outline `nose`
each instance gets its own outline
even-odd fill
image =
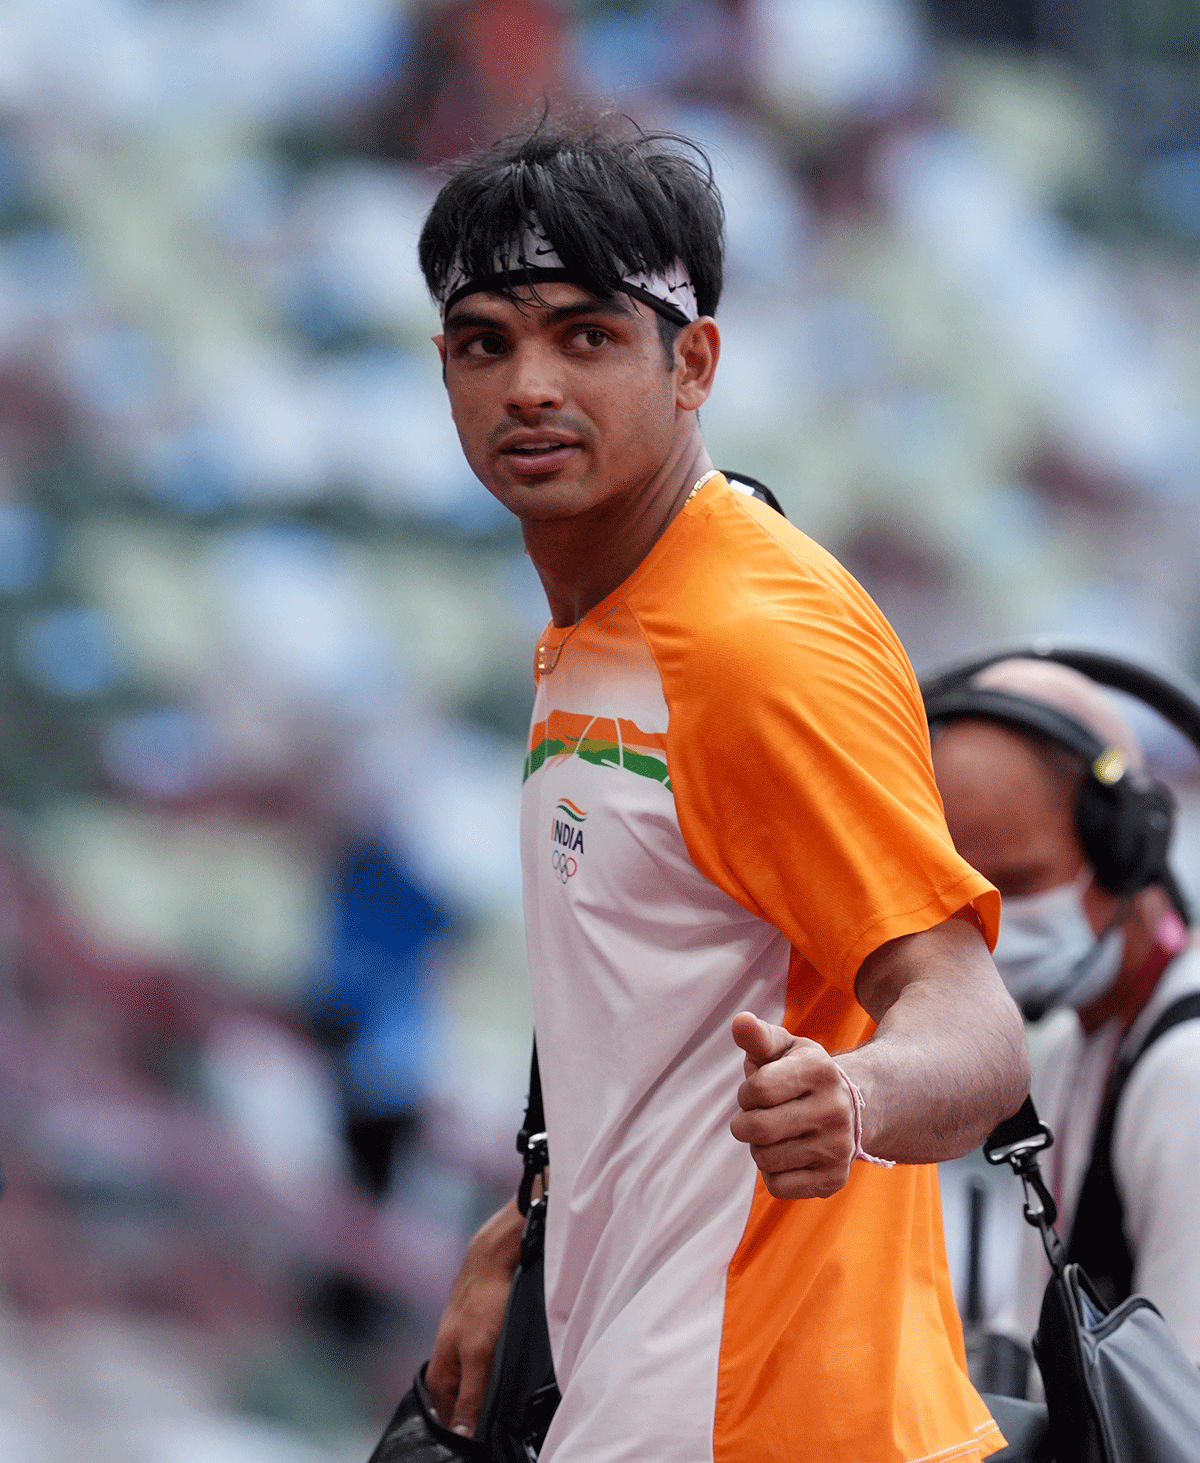
[[[506,407],[511,414],[523,417],[561,408],[564,396],[560,365],[555,358],[555,353],[541,341],[524,341],[512,352]]]

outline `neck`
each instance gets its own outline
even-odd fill
[[[711,462],[698,435],[675,455],[649,480],[611,497],[596,508],[568,518],[549,520],[522,520],[524,543],[543,584],[555,626],[572,625],[628,578],[640,564],[681,509],[696,481],[711,469]]]

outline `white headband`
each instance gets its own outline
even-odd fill
[[[531,220],[524,235],[511,251],[506,261],[495,260],[495,269],[488,275],[469,277],[458,259],[450,272],[439,303],[443,321],[452,305],[470,293],[490,292],[527,282],[532,285],[553,282],[583,283],[576,274],[567,269],[536,221]],[[617,287],[674,323],[682,325],[700,318],[695,290],[683,260],[677,259],[668,270],[660,274],[633,271],[625,276]]]

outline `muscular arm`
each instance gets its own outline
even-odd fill
[[[1019,1012],[1004,987],[972,916],[951,918],[933,929],[889,942],[865,961],[856,980],[856,996],[878,1025],[874,1036],[857,1050],[838,1059],[865,1099],[863,1144],[867,1151],[902,1162],[923,1163],[958,1157],[979,1145],[998,1122],[1017,1110],[1028,1091],[1030,1077],[1027,1041]]]
[[[832,1059],[819,1045],[742,1013],[734,1019],[733,1036],[746,1053],[746,1078],[737,1094],[741,1111],[730,1126],[734,1136],[749,1144],[769,1190],[778,1197],[828,1196],[842,1187],[849,1176],[853,1151],[853,1105],[838,1065],[859,1088],[864,1099],[862,1142],[867,1153],[902,1163],[928,1163],[962,1155],[981,1142],[995,1124],[1018,1108],[1029,1086],[1028,1052],[1021,1018],[1002,984],[972,916],[968,912],[926,931],[890,941],[865,960],[855,983],[859,1001],[877,1023],[876,1033],[861,1047]]]

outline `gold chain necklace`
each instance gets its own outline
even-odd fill
[[[535,664],[537,677],[541,677],[550,674],[558,663],[562,650],[582,621],[572,624],[552,651],[546,642],[545,632],[537,647]],[[719,469],[712,469],[701,476],[692,486],[682,506],[686,506],[706,483],[719,474]]]
[[[554,649],[552,656],[546,643],[544,635],[538,644],[536,658],[536,670],[539,678],[553,671],[561,654],[563,648],[581,622],[578,621],[570,627]]]
[[[709,481],[714,477],[718,475],[720,470],[716,469],[712,469],[700,477],[693,485],[684,501],[684,506],[693,499],[700,489]]]

